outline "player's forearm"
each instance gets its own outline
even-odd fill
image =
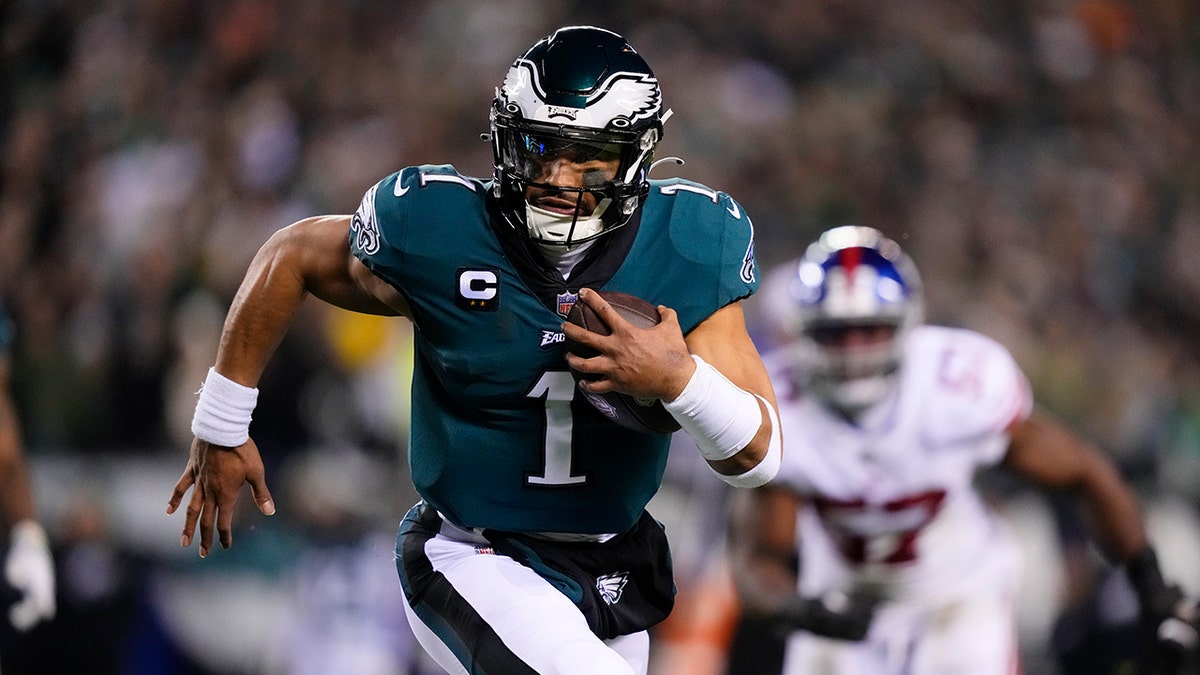
[[[738,490],[730,497],[727,537],[729,558],[735,587],[744,612],[749,615],[766,618],[779,613],[797,590],[797,565],[796,520],[800,502],[795,493],[788,489],[769,485],[755,490]]]
[[[1110,557],[1117,562],[1127,561],[1143,550],[1148,542],[1138,502],[1135,495],[1111,463],[1098,457],[1086,473],[1082,486],[1082,490],[1085,501],[1098,530],[1097,536]]]
[[[1045,411],[1036,410],[1031,416],[1011,429],[1012,442],[1005,460],[1007,465],[1021,475],[1046,488],[1068,492],[1081,498],[1096,529],[1095,534],[1109,556],[1116,561],[1125,561],[1146,546],[1146,538],[1136,497],[1111,461],[1098,449]]]
[[[771,382],[746,331],[740,306],[734,303],[716,312],[687,336],[687,343],[697,365],[687,385],[675,399],[664,404],[686,432],[693,437],[710,467],[724,480],[737,487],[756,487],[770,481],[777,472],[781,456],[782,440]]]
[[[758,430],[750,442],[741,448],[736,454],[726,459],[708,462],[715,472],[725,475],[735,475],[744,473],[751,470],[761,462],[767,454],[774,430],[768,404],[765,400],[756,399],[759,409],[759,423]]]
[[[268,361],[280,342],[306,293],[299,264],[301,253],[297,247],[289,244],[289,234],[285,230],[275,234],[257,253],[235,297],[225,321],[215,365],[209,370],[200,390],[190,429],[197,439],[218,447],[235,448],[248,443],[250,423],[258,400],[257,383]]]
[[[23,462],[6,463],[0,470],[0,506],[3,510],[3,522],[7,527],[22,521],[35,518],[35,509],[29,475],[26,467]]]
[[[779,470],[782,444],[777,412],[768,400],[739,387],[698,356],[692,355],[698,367],[681,394],[672,401],[664,402],[664,407],[696,443],[701,455],[722,480],[736,487],[752,488],[762,486],[771,480]]]
[[[257,384],[267,364],[283,338],[306,295],[310,293],[334,305],[353,310],[391,315],[402,313],[403,304],[398,293],[372,275],[368,269],[351,256],[347,239],[349,216],[321,216],[302,220],[275,233],[256,254],[234,299],[225,322],[214,368],[210,369],[200,393],[192,424],[193,435],[202,440],[221,447],[236,447],[245,443],[258,396]]]
[[[0,393],[0,510],[5,525],[10,526],[23,520],[34,518],[35,509],[28,471],[21,453],[19,429],[14,409],[4,395]]]
[[[796,587],[797,581],[795,576],[783,561],[760,558],[743,563],[735,577],[735,583],[741,609],[748,616],[763,618],[772,618],[784,611],[788,604],[797,593]]]

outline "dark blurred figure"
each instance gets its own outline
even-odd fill
[[[103,505],[96,499],[79,498],[67,507],[59,524],[55,556],[60,575],[58,615],[40,636],[36,652],[26,673],[92,673],[98,675],[146,672],[131,667],[127,657],[131,642],[129,637],[136,607],[136,573],[126,555],[118,546],[108,530],[107,517]]]
[[[0,649],[0,659],[18,658],[27,649],[30,637],[28,633],[42,622],[53,618],[56,610],[54,565],[46,532],[37,519],[32,485],[22,448],[22,441],[14,405],[9,392],[9,372],[8,349],[14,328],[0,309],[0,514],[6,532],[2,589],[0,593],[7,621],[16,634],[6,629]],[[4,673],[10,672],[8,665],[3,666]]]

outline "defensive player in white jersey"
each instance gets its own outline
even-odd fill
[[[739,596],[744,612],[791,632],[784,659],[784,673],[1010,675],[1019,672],[1013,603],[1019,564],[1017,548],[972,484],[977,468],[1001,464],[1042,487],[1079,493],[1094,519],[1097,540],[1113,563],[1125,565],[1139,595],[1146,624],[1184,642],[1195,637],[1190,625],[1172,617],[1189,615],[1179,590],[1164,583],[1145,532],[1135,497],[1112,464],[1081,438],[1033,404],[1029,383],[1006,348],[974,331],[922,324],[922,293],[918,272],[897,244],[872,228],[847,226],[826,231],[773,289],[768,282],[765,296],[788,341],[766,358],[778,394],[785,449],[782,467],[771,488],[736,495],[731,537]]]

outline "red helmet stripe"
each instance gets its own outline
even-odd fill
[[[846,271],[847,284],[853,287],[856,268],[862,262],[863,256],[863,251],[861,247],[851,247],[838,250],[838,260],[839,266],[843,267]]]

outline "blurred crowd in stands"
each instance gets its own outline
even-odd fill
[[[902,243],[923,271],[931,321],[975,328],[1007,344],[1032,378],[1038,399],[1102,445],[1149,496],[1174,499],[1185,518],[1200,504],[1200,6],[1188,0],[1013,0],[1006,2],[823,0],[792,2],[689,0],[548,1],[242,0],[14,0],[0,5],[0,299],[19,328],[13,358],[16,398],[47,521],[64,563],[59,625],[100,618],[114,635],[91,633],[123,672],[333,672],[293,643],[298,635],[320,635],[363,659],[380,650],[345,672],[413,672],[406,637],[391,560],[391,533],[413,496],[403,466],[409,324],[311,306],[302,313],[263,380],[253,430],[281,505],[278,524],[246,514],[241,526],[263,532],[201,564],[173,553],[180,520],[160,515],[187,450],[194,395],[214,355],[223,316],[251,256],[270,233],[307,214],[351,212],[372,183],[407,164],[452,163],[465,174],[491,175],[487,107],[513,56],[558,24],[591,23],[623,32],[653,67],[673,110],[660,151],[687,163],[659,165],[654,177],[683,176],[732,193],[753,216],[762,269],[790,260],[820,230],[846,222],[875,226]],[[232,566],[258,582],[218,600],[188,594],[188,574],[229,574]],[[663,502],[681,509],[692,489],[720,490],[682,465]],[[302,624],[341,616],[367,617],[379,633]],[[693,568],[687,542],[678,542],[684,591]],[[325,596],[286,590],[321,576]],[[204,631],[236,657],[213,660]]]

